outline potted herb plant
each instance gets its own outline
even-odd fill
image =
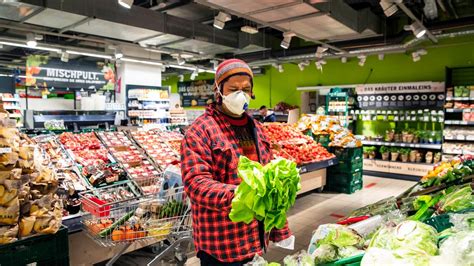
[[[441,154],[442,153],[439,152],[435,153],[435,154],[433,158],[433,163],[436,164],[440,162],[441,160]]]
[[[364,146],[363,149],[363,159],[367,159],[368,157],[369,151],[371,147],[372,146]]]
[[[408,129],[407,131],[406,140],[407,143],[412,143],[414,139],[414,131],[412,129]]]
[[[402,142],[402,134],[400,132],[396,132],[394,135],[394,142],[398,142],[396,143]]]
[[[418,153],[418,150],[411,150],[409,156],[409,161],[412,162],[416,162],[416,158]]]
[[[395,147],[393,147],[390,149],[391,161],[397,161],[397,160],[399,156],[399,149]]]
[[[433,159],[433,152],[430,151],[426,153],[425,157],[426,163],[431,164]]]
[[[416,155],[416,163],[421,163],[422,162],[423,154],[420,152],[419,151]]]
[[[386,142],[392,142],[394,138],[395,131],[392,128],[391,130],[387,130],[386,132],[385,139]]]
[[[376,147],[374,146],[370,146],[372,147],[367,147],[369,148],[368,151],[368,158],[371,159],[375,159],[376,153]]]
[[[408,161],[411,150],[412,149],[406,148],[402,148],[401,150],[400,148],[401,160],[402,162],[406,162]]]
[[[409,142],[407,141],[407,137],[409,133],[408,130],[403,130],[401,134],[401,141],[405,143]]]
[[[390,150],[390,148],[386,146],[384,146],[380,147],[380,150],[379,150],[382,156],[382,160],[387,160],[385,161],[389,160]]]
[[[414,130],[414,136],[413,143],[419,143],[420,141],[420,137],[421,133],[420,135],[421,131],[420,130],[416,130],[415,132]]]

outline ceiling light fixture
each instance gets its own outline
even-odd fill
[[[319,46],[318,47],[316,53],[316,58],[322,58],[324,53],[329,49],[327,47]]]
[[[282,48],[287,49],[290,47],[290,44],[293,36],[294,38],[295,34],[296,33],[290,32],[284,32],[283,35],[283,39],[280,45]]]
[[[379,53],[378,58],[380,61],[384,60],[384,54],[380,54]]]
[[[184,80],[184,75],[180,74],[182,75],[177,76],[179,77],[179,82],[183,82]]]
[[[395,14],[398,10],[398,8],[395,2],[399,1],[397,0],[381,0],[379,3],[386,17],[389,17]]]
[[[359,60],[358,65],[362,67],[365,65],[366,59],[367,57],[364,55],[359,55],[358,58]]]
[[[256,27],[248,26],[242,26],[241,29],[242,32],[245,32],[251,34],[257,34],[259,32],[257,28]]]
[[[69,60],[69,54],[66,52],[62,52],[61,55],[61,61],[64,62],[68,62]]]
[[[221,31],[224,27],[226,22],[231,20],[231,16],[228,14],[224,12],[220,11],[216,17],[215,16],[213,26],[218,29],[221,29]]]
[[[217,70],[219,63],[219,61],[217,60],[211,60],[211,62],[213,65],[213,69],[216,70]]]
[[[115,59],[119,59],[123,58],[124,54],[122,52],[120,48],[116,48],[115,50],[114,57],[115,55]]]
[[[322,73],[323,69],[323,64],[324,66],[327,62],[325,60],[321,59],[316,61],[315,60],[315,64],[318,71],[319,69]]]
[[[341,57],[341,62],[345,64],[346,62],[347,64],[347,57]]]
[[[134,0],[118,0],[118,4],[125,8],[130,9],[133,4]]]
[[[409,25],[405,25],[404,28],[407,31],[412,31],[416,38],[420,38],[424,36],[425,35],[427,31],[425,27],[416,21]]]
[[[67,53],[71,54],[87,56],[92,57],[108,59],[112,59],[112,56],[103,54],[99,54],[87,52],[78,51],[70,50],[66,50]]]
[[[26,36],[26,41],[27,39],[26,43],[28,47],[33,48],[37,46],[37,42],[35,38],[35,35],[32,33],[28,33]]]
[[[182,58],[181,55],[178,55],[177,57],[177,61],[178,65],[182,66],[183,65],[186,63],[185,59]]]
[[[191,74],[190,78],[191,80],[195,80],[195,78],[199,75],[199,71],[196,67],[193,72]]]
[[[3,45],[7,45],[17,47],[28,48],[32,48],[27,45],[21,43],[17,43],[5,41],[0,41],[0,44]],[[37,46],[33,49],[40,50],[55,52],[59,52],[62,50],[55,48],[45,47],[41,47]]]
[[[302,63],[301,61],[298,65],[298,66],[301,72],[302,71],[303,71],[305,67],[309,66],[309,61],[303,61]]]
[[[148,65],[163,66],[163,63],[158,62],[150,61],[135,59],[123,57],[122,56],[121,61],[130,62],[146,64]]]
[[[413,62],[417,62],[421,60],[421,56],[427,54],[427,51],[424,49],[420,49],[416,51],[411,53],[413,61]]]

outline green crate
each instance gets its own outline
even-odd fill
[[[0,265],[24,265],[34,263],[39,266],[43,265],[48,266],[65,266],[69,265],[68,231],[66,227],[61,227],[56,234],[32,236],[9,244],[0,245]]]
[[[331,173],[350,173],[361,172],[363,168],[363,158],[357,158],[357,159],[350,161],[339,161],[339,163],[338,164],[328,168],[328,172]]]
[[[357,182],[357,183],[349,185],[344,185],[330,184],[326,184],[325,189],[325,190],[343,193],[350,194],[362,189],[363,185],[363,182]]]
[[[332,185],[332,184],[341,185],[358,184],[356,183],[362,182],[363,178],[362,170],[357,172],[353,173],[329,173],[327,179],[326,179],[327,184]]]
[[[449,214],[442,214],[429,218],[423,222],[427,224],[434,227],[438,232],[441,232],[453,226],[453,225],[450,221],[450,219]],[[471,208],[457,212],[455,213],[463,213],[474,212],[474,208]]]
[[[318,135],[314,135],[312,136],[315,141],[323,146],[323,147],[328,148],[331,141],[330,139],[330,135],[326,134],[320,134]]]
[[[328,266],[342,265],[345,266],[359,266],[364,255],[365,254],[361,254],[347,258],[341,259],[337,261],[331,263],[323,264],[321,265]]]
[[[330,147],[330,152],[334,153],[338,159],[338,160],[343,161],[351,161],[355,159],[362,158],[363,154],[362,147],[354,148],[344,148],[334,147]]]

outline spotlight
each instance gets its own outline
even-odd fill
[[[361,55],[357,57],[359,58],[359,60],[358,65],[362,67],[365,65],[366,60],[366,56],[365,55]]]
[[[186,63],[185,59],[182,58],[181,55],[178,55],[177,60],[178,65],[184,65]]]
[[[183,82],[184,80],[184,75],[180,74],[182,75],[177,76],[179,77],[179,82]]]
[[[329,49],[327,47],[319,46],[317,49],[316,53],[316,57],[318,58],[322,58],[324,53],[325,52]]]
[[[198,69],[195,69],[192,73],[190,77],[191,80],[195,80],[195,79],[199,74]]]
[[[119,48],[116,48],[115,51],[115,59],[120,59],[124,56],[122,52]]]
[[[282,48],[287,49],[289,48],[293,35],[294,36],[296,35],[292,32],[285,32],[284,31],[283,36],[284,37],[280,45]]]
[[[123,7],[128,8],[126,9],[130,9],[133,4],[134,0],[118,0],[118,4],[119,4]]]
[[[347,63],[347,57],[341,57],[341,62],[343,63]]]
[[[213,65],[213,69],[216,70],[217,70],[219,63],[219,61],[217,60],[211,60],[211,62]]]
[[[279,64],[281,65],[278,65],[278,69],[279,73],[283,73],[284,71],[283,65]]]
[[[378,58],[380,61],[384,60],[384,54],[380,54],[379,53]]]
[[[69,54],[66,52],[62,52],[61,55],[61,61],[64,62],[68,62],[69,60]]]
[[[305,67],[309,65],[309,62],[307,61],[302,61],[304,62],[300,62],[298,65],[298,66],[301,72],[302,71],[303,71]]]
[[[323,68],[323,64],[324,66],[327,62],[325,60],[321,59],[319,60],[318,60],[315,62],[316,68],[322,72]]]
[[[379,3],[386,17],[389,17],[395,14],[398,10],[398,8],[395,2],[397,2],[400,0],[380,0],[380,3]]]
[[[417,62],[421,60],[421,56],[427,54],[427,51],[424,49],[420,49],[416,51],[411,53],[413,61],[413,62]]]
[[[26,41],[27,46],[33,48],[37,46],[37,42],[35,38],[35,35],[33,33],[29,33],[26,35],[27,43]]]
[[[214,24],[213,22],[214,27],[219,29],[223,29],[225,25],[225,21],[226,22],[231,20],[231,16],[228,14],[224,12],[219,12],[217,16],[214,19]]]
[[[259,32],[257,28],[250,26],[243,26],[242,28],[241,26],[241,31],[244,32],[251,34],[257,34]]]
[[[426,33],[426,29],[419,23],[415,21],[411,25],[407,25],[403,28],[408,31],[412,31],[416,38],[420,38],[424,36]]]

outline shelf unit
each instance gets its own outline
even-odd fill
[[[166,124],[170,123],[170,92],[170,88],[168,87],[140,86],[136,85],[126,85],[126,114],[132,126],[142,126],[145,124]]]
[[[427,149],[439,150],[442,148],[442,144],[437,144],[417,143],[398,143],[394,142],[374,141],[362,141],[363,145],[368,145],[383,146],[402,147],[416,148]]]
[[[18,94],[13,95],[9,93],[1,93],[0,96],[1,100],[4,104],[3,108],[10,113],[9,117],[12,118],[16,119],[17,123],[17,127],[22,127],[23,125],[23,117],[22,110],[20,106],[20,99]]]

